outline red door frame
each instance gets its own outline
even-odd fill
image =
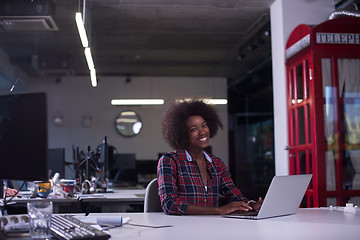
[[[314,95],[313,61],[311,52],[307,51],[292,58],[292,61],[287,64],[287,84],[288,94],[287,98],[288,114],[289,138],[289,170],[290,174],[313,174],[313,178],[305,195],[306,197],[306,206],[308,207],[313,206],[312,202],[318,202],[318,195],[312,194],[319,191],[319,181],[318,170],[317,172],[319,162],[317,158],[316,140],[314,138],[316,130],[317,130],[315,122]],[[302,63],[302,77],[303,98],[301,102],[296,101],[299,99],[298,90],[296,68]],[[297,136],[301,130],[299,127],[299,120],[298,109],[304,109],[303,121],[304,123],[304,132],[305,144],[299,144],[299,137]],[[300,153],[305,152],[305,170],[300,168],[303,163],[300,162]],[[309,111],[305,110],[309,107]],[[295,103],[292,102],[295,98]]]

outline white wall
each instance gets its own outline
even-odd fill
[[[86,150],[89,145],[93,151],[103,140],[104,136],[108,137],[109,144],[115,146],[120,153],[136,153],[137,159],[157,159],[159,153],[171,150],[162,138],[160,128],[160,121],[162,113],[173,99],[180,97],[204,96],[215,98],[227,98],[227,83],[225,78],[148,77],[132,77],[131,83],[126,83],[124,77],[100,77],[98,86],[94,89],[90,83],[89,77],[74,77],[62,78],[61,83],[56,83],[54,79],[34,79],[28,83],[29,90],[33,92],[46,92],[48,97],[49,135],[49,148],[66,147],[66,161],[72,161],[72,146],[79,146],[80,150]],[[125,138],[117,133],[114,126],[114,120],[122,110],[134,110],[139,114],[143,122],[143,127],[139,135],[131,138]],[[217,109],[224,125],[224,129],[210,143],[213,148],[213,153],[220,157],[228,165],[228,120],[227,105],[218,105]],[[119,107],[111,106],[110,101],[114,98],[165,98],[165,106],[145,106]],[[81,121],[83,114],[91,114],[93,118],[93,125],[89,128],[82,127]],[[53,124],[53,118],[57,115],[63,116],[64,126],[58,127]]]
[[[288,128],[287,117],[286,94],[285,56],[285,47],[287,40],[294,28],[300,24],[316,25],[327,20],[330,15],[334,10],[334,1],[326,0],[275,0],[270,9],[271,13],[272,61],[273,65],[273,90],[274,112],[274,126],[275,148],[275,169],[276,175],[286,175],[289,173],[288,152],[283,148],[288,145]]]

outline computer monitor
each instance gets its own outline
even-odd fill
[[[50,176],[52,176],[56,173],[59,173],[61,178],[66,178],[65,175],[65,148],[51,148],[49,149],[48,150],[48,167],[50,172],[51,170]]]
[[[109,180],[114,183],[119,182],[136,183],[137,181],[136,159],[136,154],[134,153],[116,153],[112,159],[109,159]]]
[[[4,95],[0,96],[0,179],[7,179],[31,181],[40,180],[49,180],[47,156],[48,146],[47,121],[47,106],[45,93],[29,93],[27,94],[18,94]]]

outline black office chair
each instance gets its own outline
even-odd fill
[[[162,212],[161,203],[160,198],[158,194],[158,183],[157,178],[155,178],[147,185],[145,194],[144,205],[144,213],[151,212]]]

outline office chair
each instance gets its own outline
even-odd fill
[[[155,178],[147,185],[145,194],[144,205],[144,212],[162,212],[161,204],[159,195],[158,194],[158,185],[157,178]]]

